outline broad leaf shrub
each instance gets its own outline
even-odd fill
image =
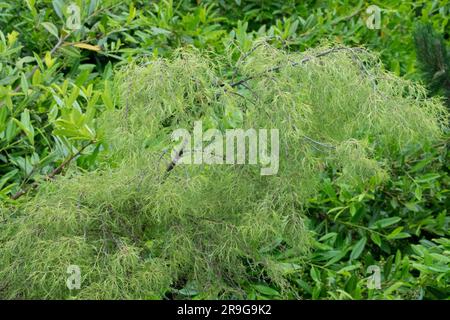
[[[0,184],[0,196],[2,200],[7,200],[49,174],[68,158],[88,142],[90,146],[84,149],[84,154],[76,161],[81,169],[90,169],[95,167],[95,158],[101,148],[100,142],[101,136],[97,130],[96,118],[99,113],[108,108],[114,108],[112,95],[108,86],[108,80],[112,74],[112,65],[107,63],[97,70],[94,64],[86,63],[86,57],[78,46],[81,32],[73,32],[60,24],[56,27],[53,18],[59,16],[58,11],[43,9],[43,2],[29,1],[6,2],[2,2],[2,30],[0,34],[0,75],[2,79],[0,86],[0,170],[2,177]],[[92,19],[94,13],[90,11],[87,20]]]
[[[385,0],[372,2],[351,0],[319,1],[275,0],[262,2],[258,0],[239,0],[237,1],[218,1],[219,16],[227,17],[222,24],[232,26],[231,34],[243,45],[251,46],[249,39],[256,37],[272,37],[280,40],[278,44],[282,43],[293,50],[304,50],[316,45],[325,39],[352,46],[359,45],[364,45],[381,53],[381,57],[387,68],[399,75],[418,80],[417,76],[413,35],[414,24],[418,22],[431,24],[437,32],[445,35],[448,43],[450,3],[448,0],[425,1],[426,0],[410,1]],[[376,29],[371,29],[366,25],[374,11],[366,10],[371,6],[377,6],[380,11],[380,24]],[[218,3],[214,0],[206,0],[205,3]]]
[[[450,274],[448,197],[450,180],[448,173],[449,156],[445,142],[431,147],[412,147],[396,159],[390,170],[391,178],[380,185],[369,182],[362,188],[338,182],[339,173],[332,169],[325,174],[321,192],[308,202],[311,226],[316,234],[314,244],[314,252],[307,261],[308,268],[293,276],[304,296],[309,298],[344,299],[449,299],[449,290]],[[379,288],[371,288],[368,284],[374,269],[378,268],[380,279]],[[296,258],[291,258],[290,263],[296,262]]]
[[[69,174],[41,185],[35,197],[22,198],[16,206],[3,206],[0,228],[0,293],[3,298],[161,298],[165,297],[238,298],[265,296],[288,298],[332,296],[337,298],[360,297],[354,291],[356,276],[343,288],[323,294],[322,278],[328,275],[311,266],[332,258],[335,264],[343,258],[353,260],[379,254],[366,252],[367,246],[391,254],[390,241],[431,231],[443,236],[445,218],[441,216],[435,221],[420,221],[420,203],[411,202],[409,191],[413,186],[410,181],[388,181],[396,169],[396,162],[414,146],[427,150],[441,139],[446,118],[445,109],[438,100],[427,99],[423,88],[383,70],[375,56],[363,49],[342,47],[313,49],[303,53],[289,53],[262,43],[247,56],[235,63],[236,46],[227,48],[224,55],[210,57],[193,49],[178,50],[171,59],[146,60],[126,66],[119,74],[115,88],[120,92],[122,109],[105,111],[98,121],[108,150],[99,169],[81,174]],[[169,135],[176,128],[192,129],[195,120],[202,120],[206,127],[223,131],[232,128],[276,128],[280,130],[280,161],[278,174],[261,177],[258,165],[177,165],[168,172],[169,152],[173,146]],[[430,259],[444,259],[448,244],[444,238],[412,246],[414,268],[424,273],[431,272]],[[380,196],[375,191],[390,183],[402,197],[398,199],[396,216],[365,206],[365,202]],[[67,267],[73,263],[82,269],[82,289],[70,291],[66,286]],[[429,192],[436,192],[432,177],[414,182],[422,185],[421,200],[430,197]],[[316,285],[292,276],[307,269]],[[346,274],[358,268],[352,265],[336,275],[339,287]],[[338,234],[340,226],[329,221],[345,221],[351,232]],[[334,247],[341,252],[331,258],[331,250],[321,258],[322,250]],[[392,230],[402,219],[409,221],[402,229]],[[322,207],[331,201],[333,209],[322,212]],[[320,214],[327,216],[311,222],[311,215]],[[327,233],[318,240],[313,233]],[[379,206],[395,206],[380,200]],[[445,278],[430,279],[440,284]],[[350,224],[360,226],[353,231]],[[406,188],[405,194],[396,189]]]

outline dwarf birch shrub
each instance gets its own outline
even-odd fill
[[[68,174],[40,187],[37,194],[13,208],[2,208],[4,220],[0,225],[0,296],[4,298],[152,298],[173,297],[189,288],[204,293],[204,297],[237,298],[246,297],[241,287],[248,282],[266,281],[279,289],[283,297],[298,297],[275,256],[306,256],[310,248],[310,234],[306,225],[305,204],[320,188],[322,172],[333,169],[343,181],[362,187],[368,183],[378,183],[388,178],[390,161],[410,145],[428,145],[440,137],[445,117],[444,109],[438,100],[426,100],[423,88],[384,72],[375,56],[361,49],[339,48],[320,48],[301,53],[287,53],[263,44],[231,65],[237,49],[231,48],[222,56],[212,58],[190,49],[180,50],[170,59],[141,62],[128,66],[118,74],[117,87],[121,97],[121,109],[104,113],[101,121],[108,150],[102,156],[103,164],[98,171],[75,175]],[[202,120],[204,129],[215,128],[223,132],[230,128],[280,129],[279,169],[276,175],[260,176],[260,165],[238,164],[187,165],[174,163],[172,170],[167,170],[173,144],[169,133],[178,128],[191,129],[196,120]],[[66,286],[68,265],[79,265],[82,273],[81,289],[70,291]]]

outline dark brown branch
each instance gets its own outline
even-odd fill
[[[183,156],[184,150],[188,142],[189,141],[185,139],[182,144],[179,151],[177,152],[175,156],[172,160],[168,165],[166,169],[166,173],[167,173],[174,169],[178,162],[181,158]]]
[[[174,169],[174,168],[178,162],[181,158],[184,152],[183,148],[179,150],[174,158],[168,165],[166,169],[166,172],[169,172]]]
[[[71,155],[67,158],[56,168],[49,174],[45,177],[45,180],[52,180],[56,175],[60,174],[65,167],[75,158],[81,154],[88,146],[92,145],[96,141],[90,141],[86,144],[75,153]],[[19,191],[13,195],[11,197],[12,200],[16,200],[31,190],[36,189],[39,185],[40,184],[36,181],[30,185],[26,188]]]
[[[188,140],[184,140],[182,146],[181,144],[180,150],[176,153],[174,157],[171,161],[167,166],[165,172],[164,176],[163,174],[163,179],[162,183],[163,183],[172,170],[173,170],[182,157],[184,153],[184,151],[188,142]]]

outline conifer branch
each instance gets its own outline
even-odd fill
[[[422,75],[431,94],[437,94],[442,93],[446,98],[448,107],[450,104],[450,54],[448,49],[445,44],[442,36],[433,30],[432,24],[419,24],[414,31],[414,38],[416,49],[417,65],[422,74]]]

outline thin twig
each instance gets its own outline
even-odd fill
[[[304,138],[309,141],[320,146],[332,149],[335,149],[335,146],[334,146],[320,142],[313,139],[305,135],[303,135],[303,139]]]
[[[88,146],[92,145],[96,141],[90,141],[86,144],[75,153],[71,155],[67,158],[56,168],[49,174],[45,177],[45,180],[52,180],[56,175],[60,174],[65,167],[75,158],[81,154]],[[31,190],[37,188],[40,184],[36,181],[28,187],[19,191],[13,195],[11,197],[12,200],[16,200]]]

